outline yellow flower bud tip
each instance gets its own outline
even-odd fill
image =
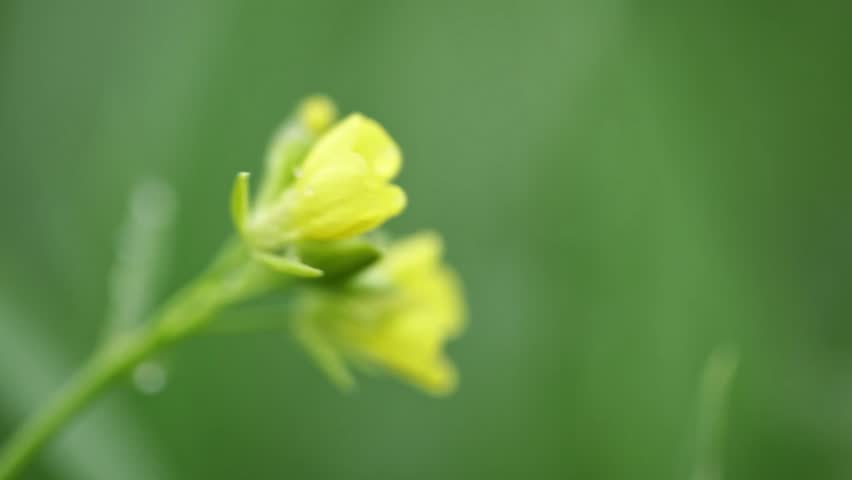
[[[448,394],[455,390],[457,383],[457,371],[443,353],[444,344],[458,333],[464,324],[465,311],[460,284],[453,271],[440,261],[441,243],[439,236],[427,232],[402,241],[391,247],[383,259],[363,273],[361,277],[382,276],[390,281],[389,287],[381,290],[355,289],[317,297],[296,321],[304,323],[303,328],[318,333],[313,342],[322,337],[322,343],[350,360],[384,368],[424,390],[435,395]],[[306,345],[316,356],[316,345]]]
[[[301,124],[305,126],[312,134],[317,135],[322,133],[330,127],[337,117],[337,109],[334,103],[329,97],[322,95],[314,95],[307,98],[302,102],[298,111],[298,116]]]
[[[365,160],[372,173],[379,178],[389,180],[395,177],[401,168],[402,158],[401,150],[391,137],[379,123],[359,113],[352,113],[337,124],[327,133],[319,139],[307,157],[302,167],[302,173],[308,175],[313,171],[321,169],[327,164],[342,154],[353,152]]]

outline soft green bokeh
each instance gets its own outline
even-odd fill
[[[229,231],[228,194],[235,172],[258,169],[268,136],[303,95],[324,91],[338,100],[343,111],[359,110],[381,121],[403,148],[406,160],[400,182],[409,194],[409,208],[389,229],[402,235],[429,226],[446,235],[449,259],[462,273],[470,303],[471,328],[450,350],[462,373],[461,391],[449,399],[435,400],[389,378],[365,381],[355,396],[336,391],[286,334],[198,337],[167,356],[169,386],[155,397],[119,387],[75,425],[86,434],[58,441],[25,478],[113,478],[229,479],[234,478],[460,479],[486,478],[684,479],[693,471],[698,394],[704,362],[717,345],[731,345],[740,353],[722,454],[727,479],[840,479],[852,476],[852,90],[850,9],[839,3],[685,2],[327,2],[7,0],[0,2],[0,350],[0,438],[4,438],[35,399],[82,361],[102,331],[116,240],[130,193],[141,178],[160,176],[175,186],[179,205],[173,261],[158,298],[196,274]]]

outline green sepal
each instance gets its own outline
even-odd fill
[[[323,270],[311,266],[304,263],[297,258],[289,256],[282,256],[253,250],[252,255],[254,259],[267,267],[278,272],[294,276],[308,278],[316,278],[324,275]]]
[[[235,178],[231,194],[231,216],[235,227],[242,237],[248,219],[250,207],[250,187],[249,180],[250,174],[247,172],[239,172]]]
[[[325,272],[325,279],[337,279],[352,275],[371,265],[381,258],[382,254],[381,248],[373,242],[364,238],[355,238],[355,239],[327,242],[306,242],[299,245],[298,250],[300,258],[305,262],[318,268]]]

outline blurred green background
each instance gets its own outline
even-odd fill
[[[195,275],[230,231],[226,198],[235,171],[258,170],[265,143],[276,125],[306,93],[328,92],[345,111],[358,110],[379,119],[402,145],[406,158],[401,183],[410,195],[410,208],[388,228],[397,235],[434,227],[447,238],[448,256],[465,280],[471,314],[470,329],[449,348],[463,375],[458,394],[436,401],[390,378],[364,379],[357,395],[336,392],[286,333],[198,337],[168,355],[169,384],[162,393],[147,397],[127,385],[114,390],[65,432],[26,474],[25,479],[442,478],[696,479],[696,435],[702,370],[711,351],[725,344],[740,354],[719,454],[726,479],[852,479],[852,221],[850,9],[825,2],[420,2],[74,1],[2,0],[0,9],[0,439],[86,357],[100,334],[108,297],[107,280],[130,193],[141,178],[160,177],[175,187],[179,207],[172,257],[157,299]]]

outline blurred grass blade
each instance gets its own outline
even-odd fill
[[[723,480],[722,458],[723,442],[727,408],[730,391],[739,362],[738,354],[734,349],[728,346],[719,346],[711,352],[704,366],[700,384],[695,443],[694,466],[691,480]]]
[[[139,182],[131,193],[127,214],[119,232],[115,261],[109,276],[109,291],[106,317],[108,334],[113,334],[122,332],[142,322],[154,303],[157,285],[163,274],[169,258],[173,238],[176,213],[176,196],[171,186],[159,179],[151,178]]]

